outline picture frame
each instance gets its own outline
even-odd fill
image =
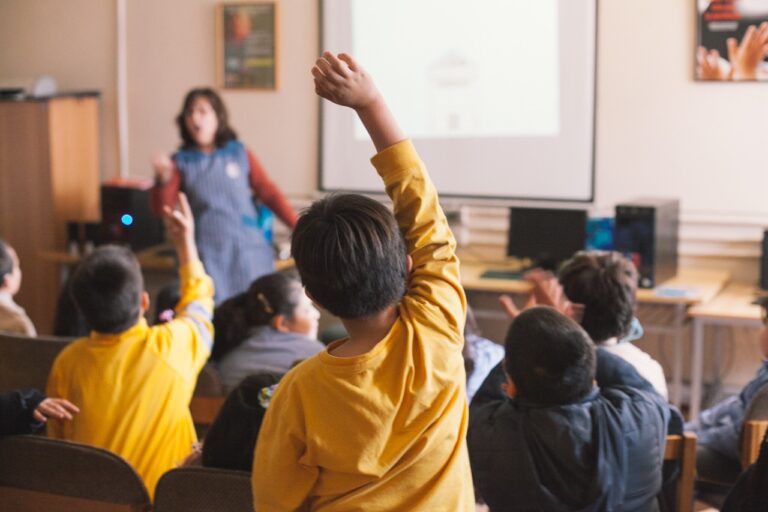
[[[278,2],[274,0],[259,0],[255,1],[238,1],[224,2],[216,6],[216,84],[221,89],[250,89],[273,90],[278,89],[279,40],[278,36],[279,18],[279,9]]]

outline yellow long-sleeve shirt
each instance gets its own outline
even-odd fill
[[[209,356],[212,340],[213,283],[197,260],[181,269],[181,300],[176,309],[178,318],[161,326],[149,327],[143,319],[126,331],[115,335],[93,332],[89,337],[75,341],[62,351],[54,363],[47,387],[47,395],[68,399],[79,407],[81,412],[70,423],[48,422],[49,437],[70,440],[103,448],[119,454],[131,464],[142,478],[151,496],[161,475],[176,466],[190,451],[193,443],[197,440],[189,405],[199,373]]]
[[[403,141],[379,153],[371,160],[384,181],[414,264],[406,295],[398,306],[398,318],[387,335],[368,353],[354,357],[335,357],[327,350],[297,366],[279,383],[262,427],[254,457],[253,486],[255,511],[261,512],[297,510],[332,511],[474,511],[473,487],[466,447],[467,407],[464,389],[465,375],[461,352],[466,303],[460,280],[454,239],[438,202],[437,193],[410,141]]]

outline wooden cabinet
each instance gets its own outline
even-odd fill
[[[28,311],[40,334],[51,333],[59,287],[59,279],[56,265],[41,258],[42,251],[63,250],[66,244],[66,223],[71,220],[95,222],[100,218],[99,205],[99,96],[95,93],[83,93],[38,100],[0,101],[0,236],[8,241],[18,252],[23,274],[21,289],[15,300]]]

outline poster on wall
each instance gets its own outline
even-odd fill
[[[768,48],[768,0],[697,0],[697,33],[695,77],[701,81],[745,81],[768,80],[768,63],[765,59]]]
[[[278,49],[277,44],[278,10],[276,2],[272,1],[246,2],[220,4],[217,9],[216,32],[217,56],[217,83],[220,88],[231,89],[276,89],[278,85],[277,74]]]

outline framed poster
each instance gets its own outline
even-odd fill
[[[765,60],[768,49],[768,0],[695,0],[697,7],[697,36],[695,62],[695,79],[702,81],[745,81],[768,80],[768,64]]]
[[[231,89],[276,89],[278,85],[278,6],[276,1],[249,1],[218,4],[216,18],[217,82],[218,88]]]

